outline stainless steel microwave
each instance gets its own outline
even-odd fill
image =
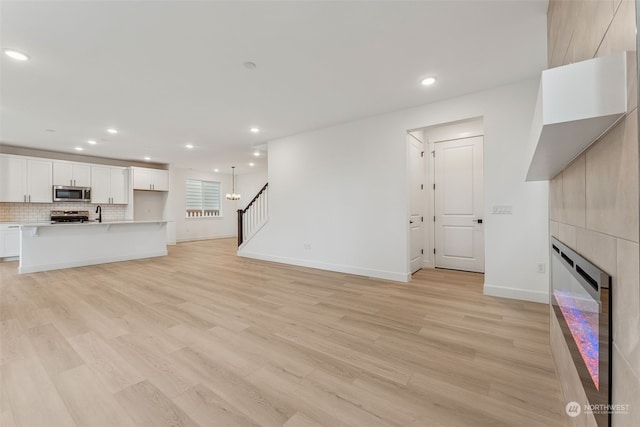
[[[56,186],[53,186],[53,202],[91,202],[91,188],[89,187]]]

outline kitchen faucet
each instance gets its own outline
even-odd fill
[[[98,222],[101,223],[102,221],[102,210],[100,205],[98,205],[96,209],[96,213],[98,213]]]

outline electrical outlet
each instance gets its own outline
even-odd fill
[[[307,250],[311,250],[312,246],[311,243],[306,242],[305,244],[304,242],[304,249]]]
[[[538,263],[537,266],[537,273],[538,273],[542,274],[546,272],[546,264],[544,263]]]

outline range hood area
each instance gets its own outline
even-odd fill
[[[627,112],[627,52],[588,60],[546,70],[542,74],[531,134],[531,159],[525,181],[539,181],[550,180],[567,166],[574,159],[621,119]]]

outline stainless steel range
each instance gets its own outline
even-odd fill
[[[81,223],[89,221],[89,211],[67,210],[62,211],[51,211],[51,215],[50,218],[52,223]]]

